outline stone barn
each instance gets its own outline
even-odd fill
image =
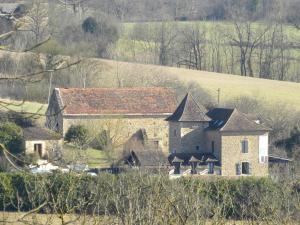
[[[25,153],[28,155],[32,154],[36,154],[41,158],[47,159],[50,158],[55,155],[57,151],[61,148],[63,144],[63,140],[61,135],[50,130],[44,128],[36,127],[26,127],[28,128],[23,128],[23,136]]]
[[[46,114],[46,126],[50,129],[59,133],[64,136],[71,125],[84,125],[88,127],[94,127],[95,132],[105,123],[112,123],[111,129],[116,130],[122,133],[122,137],[129,140],[138,130],[144,130],[147,136],[148,143],[152,142],[157,148],[161,148],[163,152],[168,153],[168,143],[169,139],[168,128],[168,122],[164,120],[173,113],[176,108],[177,103],[174,91],[168,88],[156,87],[140,87],[136,88],[88,88],[84,89],[80,88],[55,88],[51,97]],[[119,125],[121,127],[116,129]]]

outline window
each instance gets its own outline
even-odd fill
[[[196,146],[196,150],[199,151],[200,149],[200,147],[198,146]]]
[[[154,141],[154,148],[157,149],[159,148],[159,141]]]
[[[241,143],[241,149],[242,153],[248,153],[248,140],[243,140]]]
[[[211,149],[213,154],[214,154],[215,146],[215,144],[213,140],[211,143]]]
[[[248,162],[242,162],[242,174],[246,174],[247,175],[251,174],[251,172],[250,163]]]

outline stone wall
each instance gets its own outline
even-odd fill
[[[198,122],[169,122],[169,132],[170,136],[169,140],[170,144],[170,152],[175,152],[179,153],[183,152],[188,153],[200,153],[207,152],[205,141],[205,134],[204,130],[208,125],[208,123]]]
[[[212,131],[206,131],[205,135],[206,143],[206,148],[208,153],[212,153],[218,160],[221,160],[221,150],[222,148],[221,135],[219,131],[210,130]],[[214,153],[212,150],[212,142],[214,142]]]
[[[46,115],[46,124],[45,124],[48,129],[52,130],[61,134],[63,134],[63,117],[61,109],[59,108],[63,107],[59,105],[57,94],[54,93],[56,92],[55,90],[51,96],[47,110]]]
[[[243,162],[249,162],[251,165],[251,175],[256,176],[268,176],[268,163],[259,163],[259,135],[262,135],[266,133],[259,132],[243,134],[241,133],[233,133],[223,132],[221,137],[222,143],[221,142],[222,148],[222,155],[221,159],[222,171],[222,175],[227,176],[236,176],[236,164]],[[242,153],[241,148],[241,141],[248,140],[248,153]]]
[[[169,152],[171,153],[175,153],[182,152],[181,145],[181,128],[180,123],[176,122],[169,122]]]
[[[63,122],[63,135],[65,135],[71,125],[78,125],[80,124],[85,126],[91,131],[95,134],[99,133],[102,130],[110,130],[111,133],[118,138],[120,143],[123,142],[125,143],[134,134],[140,129],[145,129],[148,139],[152,141],[157,141],[160,148],[168,155],[169,143],[168,124],[165,120],[165,116],[101,116],[65,116]]]
[[[192,153],[202,153],[207,152],[205,141],[205,133],[204,129],[208,126],[208,123],[200,122],[181,122],[181,147],[182,151]]]

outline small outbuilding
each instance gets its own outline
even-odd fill
[[[61,149],[61,148],[63,144],[63,139],[61,135],[57,133],[47,129],[39,127],[26,127],[28,128],[23,128],[23,133],[24,145],[25,153],[29,155],[32,154],[39,154],[37,155],[41,158],[45,158],[46,159],[52,156],[57,150]]]

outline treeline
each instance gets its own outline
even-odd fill
[[[300,6],[300,0],[281,1],[273,0],[250,0],[238,1],[232,0],[196,1],[192,0],[178,1],[139,1],[116,0],[112,1],[84,1],[71,10],[54,3],[50,4],[49,18],[50,24],[49,31],[54,34],[55,41],[39,49],[44,52],[54,52],[58,54],[68,54],[92,57],[101,57],[125,61],[172,66],[177,66],[186,68],[270,79],[300,82],[299,53],[299,35],[300,18],[298,13]],[[84,24],[94,28],[95,32],[88,29],[82,29]],[[96,27],[101,27],[103,31],[99,33]],[[128,21],[134,23],[123,23]],[[135,15],[140,12],[140,16]]]
[[[108,217],[112,219],[111,224],[201,224],[208,219],[214,222],[221,222],[233,220],[242,220],[254,223],[265,222],[269,224],[287,224],[300,219],[299,208],[300,183],[296,181],[277,183],[265,178],[217,179],[191,179],[187,178],[172,180],[160,175],[145,175],[141,173],[129,173],[116,176],[105,174],[94,177],[71,174],[36,175],[24,174],[7,174],[0,174],[0,209],[2,213],[7,212],[20,211],[31,216],[38,213],[48,214],[56,213],[64,225],[67,221],[68,215],[73,214],[78,215],[77,219],[84,217],[91,216],[96,224],[101,224],[101,218]],[[27,217],[22,215],[22,219]]]
[[[295,39],[298,31],[279,22],[273,21],[263,23],[257,20],[239,19],[243,16],[240,11],[236,16],[234,21],[230,23],[210,22],[190,22],[186,23],[168,22],[147,23],[124,25],[124,32],[120,41],[116,48],[111,51],[111,57],[115,59],[137,62],[181,67],[199,70],[203,70],[223,73],[238,74],[245,76],[279,80],[300,81],[299,64],[299,48]]]
[[[299,0],[280,1],[276,0],[245,0],[241,1],[231,0],[221,1],[217,0],[211,1],[178,0],[133,1],[121,0],[105,1],[69,1],[49,1],[36,0],[28,2],[28,12],[26,16],[26,23],[10,38],[1,42],[1,45],[8,46],[14,51],[21,51],[45,40],[51,36],[51,40],[34,50],[52,55],[69,55],[83,57],[99,57],[134,62],[183,67],[192,69],[203,70],[269,79],[284,80],[300,82],[299,63],[300,47],[299,35],[300,21],[299,12],[300,4]],[[183,22],[177,22],[184,20],[191,20],[192,18],[175,19],[179,16],[169,16],[171,8],[176,11],[175,15],[181,15],[180,10],[190,16],[195,15],[195,21]],[[9,66],[6,63],[6,67],[0,64],[2,73],[17,74],[4,68]],[[5,24],[0,24],[0,32],[5,29]],[[136,13],[143,15],[144,19],[139,18]],[[200,11],[206,15],[199,16]],[[130,21],[134,23],[123,23]]]
[[[283,20],[292,23],[296,20],[299,1],[295,0],[282,1],[278,0],[204,0],[200,1],[194,0],[103,0],[99,1],[97,0],[79,1],[67,0],[65,1],[54,1],[54,3],[67,7],[73,10],[74,13],[82,13],[93,10],[106,14],[117,19],[122,22],[143,22],[169,20],[187,21],[188,20],[229,20],[232,14],[232,9],[237,7],[244,8],[246,14],[250,14],[259,19],[267,18],[273,14],[276,14],[276,5],[280,5],[286,13]]]

